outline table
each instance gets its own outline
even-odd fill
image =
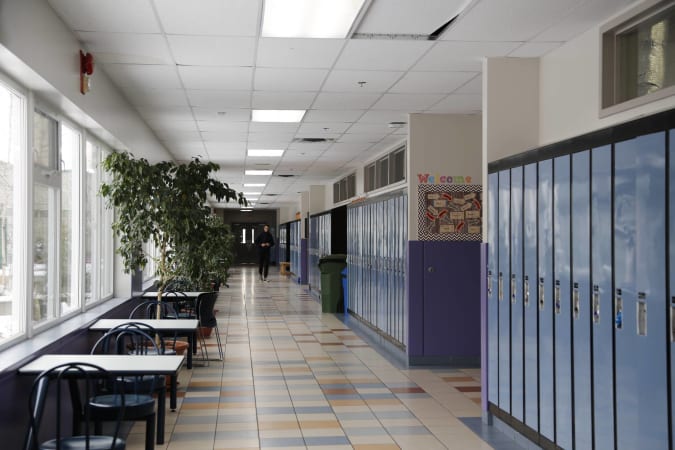
[[[100,319],[88,328],[91,331],[100,331],[105,332],[117,326],[132,322],[142,323],[151,327],[161,334],[171,333],[175,332],[179,334],[185,334],[188,339],[187,364],[187,369],[192,369],[193,357],[193,348],[196,341],[196,334],[199,324],[198,319]]]
[[[196,299],[200,294],[207,293],[204,291],[187,291],[183,292],[163,292],[162,300],[167,299],[170,301],[174,299],[180,300],[191,299]],[[148,291],[142,293],[139,297],[146,299],[157,299],[157,291]]]
[[[64,354],[50,354],[43,355],[19,368],[18,373],[24,375],[37,375],[58,365],[78,362],[92,364],[102,368],[114,376],[166,375],[171,376],[171,398],[175,408],[175,402],[177,386],[177,376],[184,360],[183,356],[173,355],[118,355]],[[80,410],[81,401],[78,390],[75,386],[71,391],[71,398],[74,413]],[[164,425],[162,420],[157,429],[157,439],[163,441],[164,433]],[[73,434],[79,434],[80,420],[76,418],[73,422],[74,429]],[[27,436],[26,445],[30,444],[32,437],[29,432]],[[46,395],[45,391],[38,395]]]

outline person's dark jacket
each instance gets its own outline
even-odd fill
[[[263,231],[257,236],[255,240],[255,244],[258,248],[260,252],[264,253],[265,252],[269,252],[270,248],[274,246],[275,242],[273,237],[271,233]],[[263,242],[269,244],[269,246],[262,246]]]

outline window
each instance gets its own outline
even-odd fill
[[[333,186],[333,202],[338,203],[353,197],[356,195],[356,174],[351,174],[336,182]]]
[[[99,225],[98,227],[100,239],[97,240],[100,250],[97,260],[99,265],[98,269],[99,279],[99,299],[105,299],[113,296],[113,275],[114,253],[114,236],[112,228],[112,224],[114,219],[112,209],[105,207],[103,199],[99,195],[98,202],[101,211]],[[110,182],[110,175],[101,168],[99,163],[98,170],[101,182]],[[112,151],[103,148],[100,153],[100,160],[103,161]]]
[[[629,19],[622,18],[619,23],[603,33],[603,89],[602,107],[606,108],[623,103],[632,101],[627,107],[635,106],[673,93],[675,84],[675,6],[670,2],[660,2],[653,7],[640,13],[631,12]]]
[[[21,223],[21,213],[23,209],[16,206],[21,204],[19,199],[22,190],[21,181],[25,179],[20,169],[20,157],[25,151],[25,99],[0,83],[0,344],[23,334],[25,330],[25,317],[26,307],[21,288],[22,270],[16,270],[24,265],[20,258],[21,240],[17,238],[23,227],[17,225]]]
[[[402,146],[376,161],[368,165],[364,169],[364,190],[367,192],[393,184],[405,180],[405,170],[406,147]]]

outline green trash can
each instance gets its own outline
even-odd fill
[[[321,274],[321,292],[322,312],[327,313],[333,313],[338,312],[339,305],[342,300],[342,277],[341,272],[346,266],[346,254],[333,254],[331,255],[325,255],[320,258],[318,264]]]

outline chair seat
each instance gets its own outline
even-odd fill
[[[155,401],[153,397],[149,395],[126,394],[124,398],[124,412],[123,416],[124,420],[131,420],[154,414],[155,408]],[[99,395],[90,399],[89,403],[93,418],[103,420],[109,420],[117,416],[119,407],[121,406],[120,395]]]
[[[59,445],[56,439],[45,442],[40,445],[40,450],[55,450],[58,448],[62,450],[82,450],[87,448],[87,436],[74,436],[72,437],[62,438]],[[107,436],[89,436],[89,450],[123,450],[126,448],[126,444],[124,440],[118,437],[113,448],[113,437]]]

